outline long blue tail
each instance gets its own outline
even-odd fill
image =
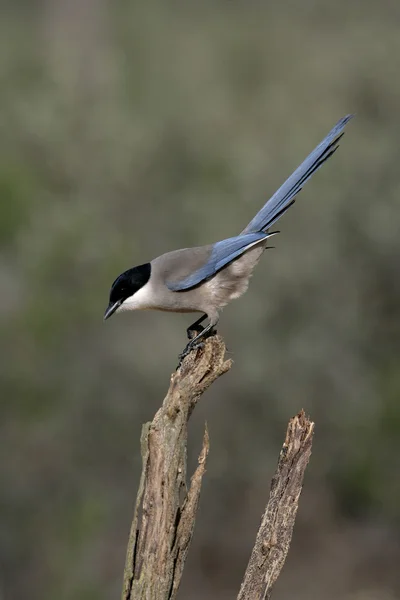
[[[283,215],[294,202],[296,197],[306,182],[338,148],[338,142],[343,135],[345,126],[354,115],[347,115],[339,121],[323,140],[309,155],[303,162],[267,202],[242,232],[243,234],[255,232],[266,231]]]

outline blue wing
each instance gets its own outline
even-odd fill
[[[293,203],[297,194],[299,193],[306,182],[338,148],[337,143],[344,133],[344,128],[353,115],[348,115],[339,121],[323,140],[309,155],[303,162],[267,202],[247,226],[242,233],[265,231],[274,224]]]
[[[265,240],[273,234],[258,232],[233,237],[215,243],[207,261],[203,266],[180,281],[171,281],[167,282],[167,287],[172,291],[182,291],[187,290],[214,276],[220,270],[225,266],[237,258],[252,246],[258,243],[262,240]]]

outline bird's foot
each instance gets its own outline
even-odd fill
[[[216,330],[213,326],[208,330],[201,327],[202,331],[198,335],[191,339],[182,352],[179,356],[179,363],[177,368],[180,367],[185,357],[187,356],[194,350],[202,349],[205,345],[204,342],[199,339],[204,340],[211,336],[216,334]]]
[[[178,357],[179,361],[178,368],[180,367],[184,359],[187,356],[194,350],[202,349],[204,346],[204,342],[195,342],[193,345],[190,341],[179,355]]]

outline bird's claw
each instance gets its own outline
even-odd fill
[[[204,342],[198,342],[194,344],[193,344],[189,342],[185,348],[182,352],[178,357],[179,361],[178,368],[180,367],[184,359],[187,356],[194,350],[196,350],[204,348]]]

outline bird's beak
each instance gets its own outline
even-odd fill
[[[111,304],[111,301],[107,308],[104,315],[104,320],[106,320],[114,314],[114,313],[119,307],[122,303],[122,301],[120,300]]]

